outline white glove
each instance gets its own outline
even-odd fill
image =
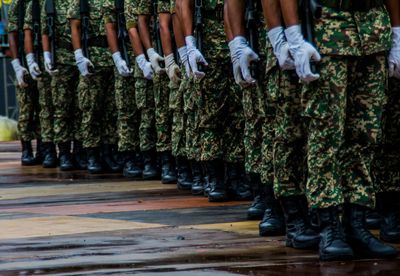
[[[295,25],[290,27],[285,30],[285,34],[287,41],[289,45],[289,50],[291,55],[295,61],[296,70],[297,74],[301,80],[305,83],[309,83],[318,79],[321,75],[311,72],[310,63],[312,60],[318,63],[321,59],[321,57],[317,50],[309,43],[305,41],[302,34],[300,25]]]
[[[164,56],[166,69],[168,76],[172,82],[177,83],[181,82],[180,81],[180,71],[179,66],[175,63],[174,56],[172,53],[171,54],[165,57]]]
[[[51,62],[51,53],[47,51],[44,51],[43,53],[44,61],[44,65],[46,72],[48,72],[50,76],[53,76],[58,73],[58,70],[53,70],[53,68]]]
[[[260,60],[259,59],[258,55],[249,47],[246,39],[242,36],[237,36],[231,41],[230,41],[228,45],[230,50],[231,58],[233,65],[233,71],[236,84],[243,85],[253,84],[257,81],[251,77],[250,66],[252,62]]]
[[[118,50],[117,52],[113,53],[112,56],[114,63],[117,69],[119,74],[124,77],[127,77],[131,75],[132,71],[132,69],[129,69],[127,65],[125,60],[122,59],[121,54]]]
[[[164,58],[161,57],[154,49],[155,48],[149,48],[146,52],[150,61],[154,71],[155,71],[155,73],[159,74],[163,72],[165,72],[165,68],[162,68],[160,62],[164,61]]]
[[[196,79],[201,80],[205,75],[205,73],[198,70],[198,63],[208,66],[208,64],[202,54],[196,47],[196,42],[195,37],[191,36],[186,36],[185,39],[187,50],[188,59],[191,71],[191,73],[194,77]]]
[[[11,63],[16,75],[16,77],[18,84],[21,88],[29,86],[28,85],[25,81],[23,76],[28,75],[28,73],[27,69],[21,66],[20,61],[17,57],[16,59],[13,59]]]
[[[295,63],[289,52],[289,46],[286,40],[283,27],[279,26],[272,29],[268,32],[268,38],[272,45],[274,53],[282,70],[294,70],[295,68]]]
[[[389,77],[394,77],[398,79],[400,79],[400,27],[393,27],[392,30],[392,47],[390,51],[388,59],[389,67]]]
[[[190,66],[188,60],[187,47],[185,46],[178,48],[178,52],[181,62],[185,67],[186,74],[189,78],[190,74]]]
[[[26,57],[27,63],[31,77],[35,80],[37,80],[40,76],[42,72],[40,70],[39,66],[36,62],[34,58],[34,54],[32,53],[30,53],[26,55]]]
[[[84,77],[86,77],[90,75],[91,74],[89,71],[89,67],[90,65],[93,69],[94,67],[94,66],[91,61],[87,58],[83,56],[82,49],[78,49],[74,51],[74,53],[76,62],[76,66],[77,65],[81,75]]]
[[[153,79],[153,76],[154,72],[151,63],[147,61],[145,56],[146,55],[142,54],[136,57],[136,61],[139,67],[142,71],[145,78],[149,80]]]

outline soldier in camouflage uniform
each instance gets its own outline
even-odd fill
[[[23,25],[18,26],[19,9],[19,5],[24,5],[24,1],[16,0],[12,2],[9,10],[7,30],[8,28],[10,48],[12,56],[12,65],[16,75],[16,94],[19,107],[18,131],[21,142],[22,148],[21,165],[35,165],[36,161],[33,155],[31,140],[39,137],[40,129],[38,117],[39,113],[38,106],[38,93],[36,85],[29,76],[27,69],[21,65],[22,60],[25,56],[18,56],[18,47],[23,47],[24,41],[19,41],[18,32],[23,30]],[[23,9],[25,14],[25,5]]]
[[[110,53],[109,52],[103,23],[104,9],[104,0],[89,0],[89,23],[90,37],[88,43],[90,60],[84,56],[81,47],[81,21],[80,0],[73,0],[68,11],[67,17],[70,21],[71,25],[72,41],[76,63],[81,74],[78,86],[78,91],[79,107],[82,113],[82,119],[81,130],[83,146],[87,151],[88,161],[87,168],[90,173],[99,173],[103,171],[103,168],[111,172],[118,172],[122,170],[121,166],[114,161],[113,156],[113,148],[117,141],[116,132],[116,121],[114,83],[114,70]]]
[[[76,68],[71,41],[70,25],[67,16],[68,9],[72,1],[66,1],[54,0],[55,18],[55,53],[50,52],[50,48],[49,35],[51,31],[47,23],[48,15],[46,9],[46,5],[43,5],[41,14],[42,22],[42,28],[44,55],[44,66],[47,73],[51,75],[51,97],[53,109],[54,131],[54,141],[58,146],[59,150],[60,170],[70,170],[74,168],[82,170],[86,170],[86,154],[83,148],[80,133],[80,126],[81,120],[80,111],[78,107],[78,100],[77,85],[79,81],[79,72]],[[71,143],[73,140],[73,157],[71,154]],[[52,64],[52,58],[56,61],[56,64]],[[57,56],[51,57],[54,53]]]
[[[298,20],[297,1],[286,1],[280,0],[286,27],[285,33],[290,53],[294,60],[299,78],[306,84],[302,89],[303,115],[307,119],[308,137],[307,145],[308,151],[308,175],[306,192],[310,206],[318,210],[321,232],[321,239],[319,247],[321,260],[331,260],[351,258],[356,254],[360,256],[386,258],[395,257],[397,253],[395,249],[380,242],[365,228],[365,215],[366,207],[373,207],[375,198],[371,170],[371,165],[375,147],[380,136],[382,107],[385,101],[385,88],[387,73],[385,52],[390,48],[390,20],[382,1],[346,1],[326,0],[320,1],[322,5],[321,16],[315,19],[314,25],[316,48],[304,40]],[[311,71],[310,63],[312,59],[319,62],[319,75]],[[344,204],[343,222],[339,221],[338,206]],[[340,230],[343,224],[346,235]],[[319,53],[324,55],[322,59]]]

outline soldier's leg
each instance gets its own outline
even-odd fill
[[[87,154],[86,150],[83,146],[83,138],[81,130],[82,122],[82,112],[80,108],[79,99],[78,87],[79,79],[79,73],[77,73],[76,80],[73,87],[72,91],[73,91],[72,97],[73,103],[71,113],[73,117],[71,122],[73,130],[72,131],[72,138],[74,141],[73,150],[74,164],[77,169],[83,170],[87,170]],[[76,70],[76,66],[74,69]]]

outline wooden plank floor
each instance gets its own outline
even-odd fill
[[[163,185],[156,181],[128,181],[119,175],[103,175],[91,176],[79,171],[64,173],[56,169],[43,169],[39,167],[21,167],[19,161],[19,146],[17,142],[0,143],[0,275],[27,275],[31,274],[46,275],[138,274],[153,275],[165,274],[170,275],[308,275],[400,275],[400,260],[364,260],[341,262],[319,263],[316,251],[300,251],[284,247],[283,237],[265,238],[258,237],[258,221],[246,221],[246,208],[250,202],[209,203],[205,197],[194,197],[188,192],[176,190],[175,185]]]

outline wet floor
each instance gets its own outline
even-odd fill
[[[246,221],[246,209],[250,202],[209,203],[206,198],[192,196],[189,192],[176,190],[175,185],[163,185],[156,181],[128,181],[120,176],[111,174],[91,176],[79,171],[64,173],[54,169],[43,169],[39,167],[21,167],[19,163],[18,143],[0,143],[0,275],[99,275],[106,274],[185,275],[321,275],[400,275],[400,260],[357,260],[345,262],[332,262],[320,263],[316,250],[300,251],[284,247],[284,237],[263,238],[258,236],[258,221]]]

